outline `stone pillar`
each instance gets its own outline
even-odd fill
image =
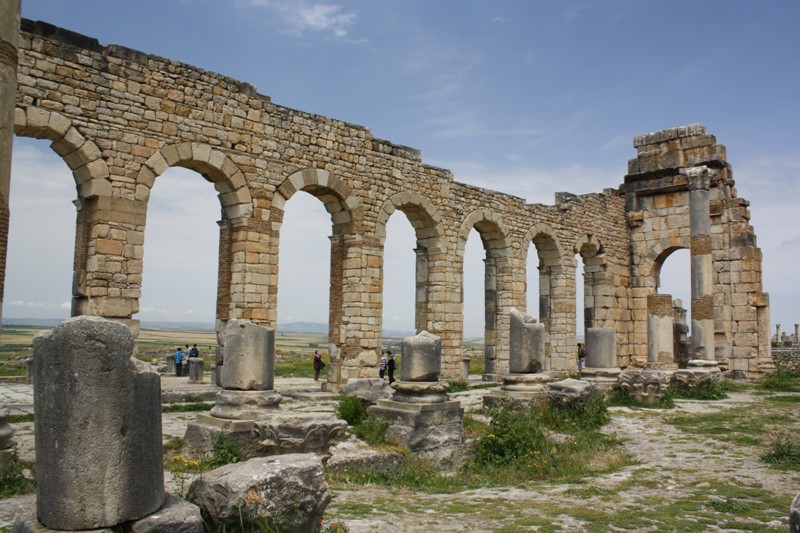
[[[586,332],[586,357],[585,366],[588,368],[617,368],[616,331],[612,328],[588,328]]]
[[[170,354],[165,357],[166,365],[166,375],[171,376],[175,374],[176,368],[174,357],[174,354]]]
[[[221,382],[223,389],[234,390],[272,390],[274,383],[274,330],[259,326],[249,321],[236,319],[228,322],[225,332],[225,340],[224,371]]]
[[[41,333],[34,338],[33,351],[35,380],[34,397],[36,452],[37,513],[42,524],[54,530],[80,530],[110,527],[151,514],[159,509],[164,501],[160,391],[160,378],[132,358],[134,343],[132,331],[122,324],[97,317],[82,316],[69,319],[50,331]]]
[[[776,323],[776,331],[775,335],[774,342],[779,343],[781,342],[781,325],[780,323]]]
[[[20,25],[20,0],[4,0],[0,5],[0,323],[2,319],[2,315],[9,223],[9,199],[15,104],[16,100],[19,31]]]
[[[796,343],[800,342],[800,324],[794,324],[794,331],[795,329],[794,338],[794,342]]]
[[[200,384],[204,383],[204,360],[199,357],[191,357],[188,359],[189,363],[189,383]]]
[[[713,269],[712,254],[710,205],[709,201],[710,171],[706,165],[679,170],[689,181],[690,240],[691,270],[692,358],[700,360],[715,361],[714,328]]]
[[[416,260],[416,265],[415,274],[416,284],[415,307],[415,329],[417,332],[427,330],[428,324],[428,269],[427,248],[423,246],[419,246],[414,249]]]
[[[400,374],[400,381],[425,382],[434,382],[438,381],[441,368],[441,338],[424,331],[415,336],[406,338],[402,341],[401,348],[402,356]]]
[[[647,298],[648,352],[648,366],[661,364],[674,366],[674,311],[671,294],[651,294]]]
[[[464,411],[459,401],[451,400],[446,392],[447,384],[438,381],[441,361],[441,341],[439,337],[424,331],[413,337],[405,338],[402,343],[401,380],[392,384],[396,392],[391,399],[381,399],[367,411],[385,417],[390,422],[385,437],[405,445],[413,455],[440,465],[458,465],[462,460],[463,430],[463,419]]]
[[[537,322],[536,318],[512,308],[510,312],[510,336],[509,373],[534,373],[544,370],[545,360],[545,334],[544,325]]]
[[[497,266],[494,258],[487,257],[484,261],[485,263],[484,282],[484,301],[485,323],[484,347],[485,365],[484,381],[491,381],[496,378],[497,366],[496,356],[497,340]]]

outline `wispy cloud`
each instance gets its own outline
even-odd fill
[[[271,10],[280,17],[282,31],[297,38],[309,34],[321,34],[341,39],[347,38],[358,17],[356,12],[349,10],[338,4],[301,1],[269,0],[248,0],[248,4],[254,6]]]
[[[34,302],[30,302],[19,300],[14,300],[5,303],[6,305],[29,308],[48,309],[60,309],[69,311],[71,308],[71,303],[67,301],[60,303]]]

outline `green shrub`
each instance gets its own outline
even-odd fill
[[[23,472],[25,465],[16,461],[10,461],[0,466],[0,498],[7,498],[12,496],[32,493],[36,490],[34,481],[25,476]],[[29,478],[32,475],[28,474]]]
[[[177,403],[179,404],[172,403],[168,405],[162,406],[162,413],[191,412],[196,412],[209,411],[214,407],[214,403],[194,402],[188,403]]]
[[[448,392],[450,393],[461,392],[469,390],[469,386],[467,382],[463,380],[448,381]]]
[[[338,417],[346,421],[349,425],[354,426],[359,424],[367,415],[365,403],[360,398],[353,396],[340,396],[336,409],[336,413]]]
[[[389,421],[384,417],[375,415],[370,413],[365,416],[358,424],[353,427],[354,434],[367,443],[371,445],[386,444],[386,435],[389,425]]]
[[[205,462],[208,468],[215,468],[226,465],[239,462],[243,460],[243,456],[240,445],[232,439],[229,433],[225,432],[219,432],[213,445],[213,458]]]
[[[719,382],[711,383],[710,384],[692,387],[677,384],[670,387],[673,399],[711,400],[721,400],[728,397],[728,388],[723,380]]]

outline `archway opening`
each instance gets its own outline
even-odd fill
[[[485,327],[485,251],[480,236],[476,230],[472,229],[469,233],[464,250],[463,263],[463,335],[463,346],[462,357],[470,359],[470,368],[474,370],[485,369],[484,341]]]
[[[691,259],[690,250],[683,248],[677,248],[666,251],[657,262],[656,274],[656,293],[661,294],[669,294],[673,302],[673,343],[675,362],[681,366],[691,358]]]
[[[139,312],[133,317],[139,319],[142,330],[159,329],[173,329],[196,332],[184,339],[174,339],[164,346],[174,349],[174,345],[193,344],[197,342],[201,357],[214,354],[216,343],[215,329],[217,288],[220,204],[214,186],[195,171],[180,167],[173,167],[168,169],[155,180],[148,202],[142,261],[142,278]]]
[[[574,334],[575,344],[584,342],[587,327],[591,327],[592,300],[591,299],[591,287],[587,287],[589,281],[584,260],[581,254],[576,254],[575,259],[576,269],[575,285],[575,332]]]
[[[9,224],[2,318],[4,324],[21,324],[36,326],[53,326],[70,316],[74,266],[76,223],[76,209],[73,203],[76,199],[75,181],[69,168],[59,156],[49,148],[50,141],[15,136],[13,148],[9,201]]]
[[[414,229],[405,215],[397,211],[390,217],[386,227],[386,238],[384,242],[383,274],[382,349],[388,349],[399,355],[403,338],[417,333],[425,326],[418,323],[418,304],[425,304],[419,300],[425,296],[417,293],[417,243]],[[426,261],[424,257],[418,260]]]

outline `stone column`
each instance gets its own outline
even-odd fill
[[[776,327],[775,340],[776,344],[781,342],[781,325],[780,323],[776,323]]]
[[[713,264],[712,257],[710,205],[709,203],[710,171],[706,165],[679,170],[688,179],[690,220],[691,283],[692,341],[692,357],[699,360],[716,361],[714,345],[714,334]]]
[[[497,332],[496,328],[497,324],[497,267],[495,258],[488,257],[484,260],[485,264],[484,305],[485,319],[484,356],[485,354],[485,369],[484,380],[491,381],[495,379],[497,370],[496,352]]]
[[[794,342],[796,343],[800,342],[800,324],[794,324],[795,333],[794,334]]]
[[[586,332],[586,359],[585,364],[586,368],[617,368],[616,331],[612,328],[588,328]]]
[[[140,518],[158,510],[164,501],[160,391],[160,377],[132,358],[134,346],[133,333],[125,325],[98,317],[81,316],[69,319],[50,331],[38,334],[33,341],[35,383],[34,394],[36,453],[37,512],[41,524],[56,530],[83,530],[113,527],[127,521]]]
[[[17,76],[18,50],[20,19],[20,0],[4,0],[0,5],[0,322],[2,317],[9,222],[9,198],[12,150],[14,127],[14,115],[17,87]]]
[[[647,297],[647,304],[648,312],[647,316],[648,334],[648,366],[661,364],[674,365],[674,312],[671,294],[654,294]]]
[[[544,370],[545,360],[545,334],[544,325],[537,322],[536,318],[512,308],[510,312],[510,334],[509,373],[534,373]]]
[[[400,374],[400,381],[421,382],[434,382],[438,381],[441,368],[441,338],[424,331],[415,336],[405,338],[402,342],[402,356]]]
[[[414,249],[416,260],[415,276],[416,282],[415,307],[415,330],[420,331],[427,330],[428,324],[428,267],[427,248],[423,246],[419,246]]]
[[[225,370],[222,377],[222,388],[230,390],[272,390],[274,383],[274,330],[262,327],[245,320],[230,320],[227,325],[225,333],[225,347],[224,364]]]

